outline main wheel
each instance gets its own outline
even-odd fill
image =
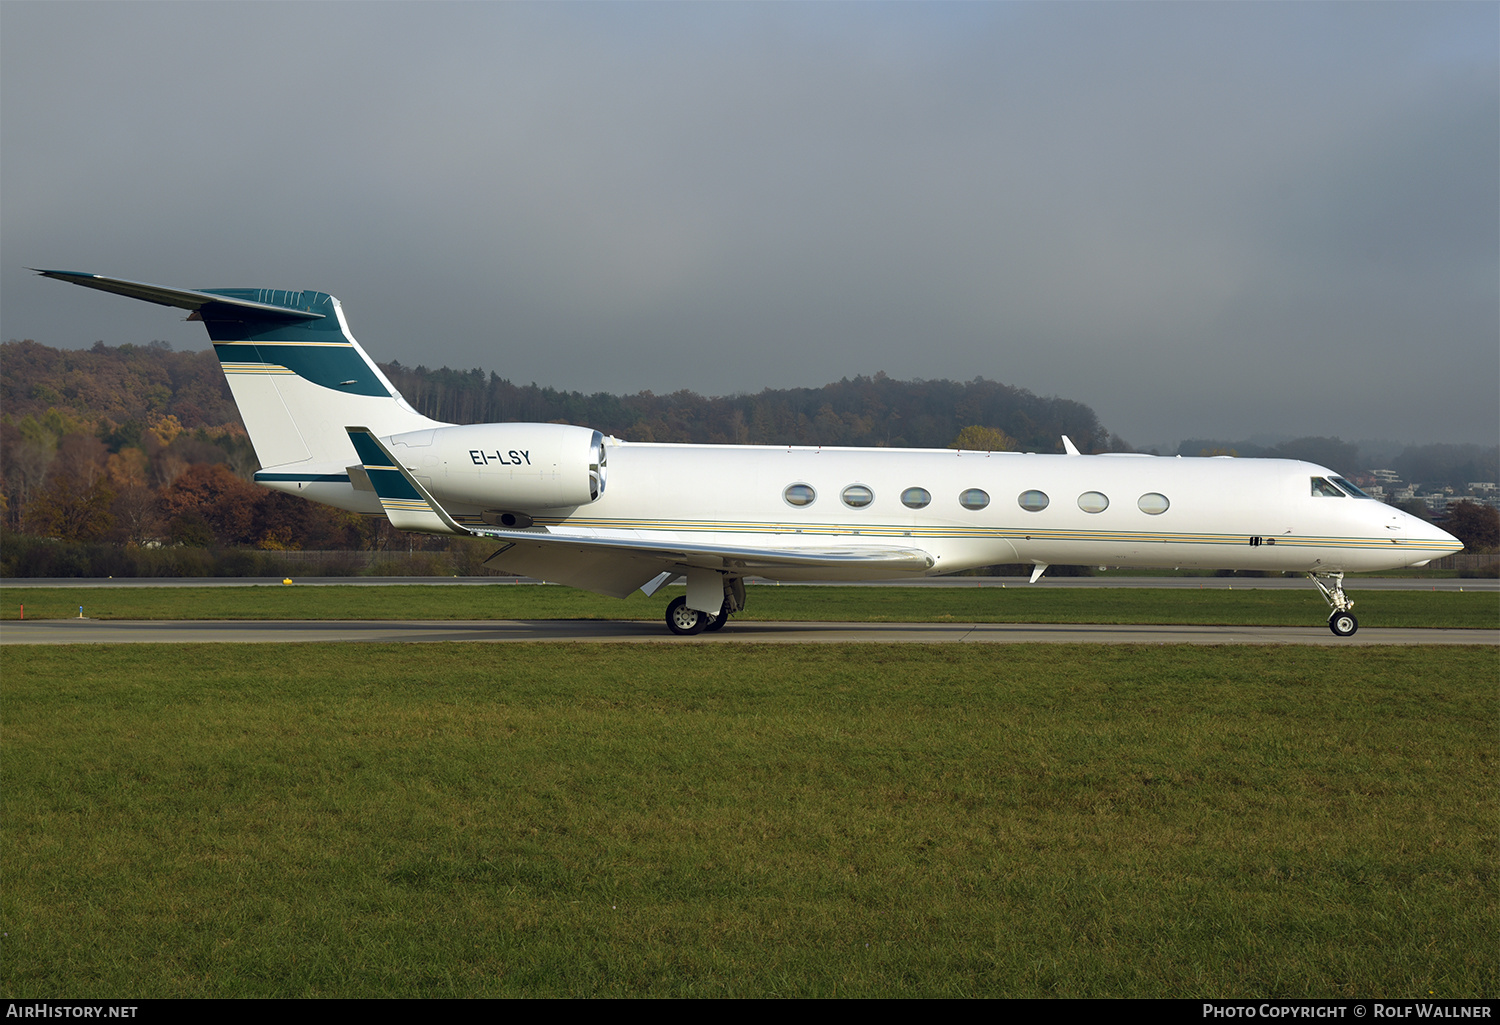
[[[695,635],[705,630],[709,625],[710,617],[702,612],[687,607],[685,595],[674,599],[667,607],[665,621],[672,633],[679,635]]]
[[[727,599],[717,615],[712,618],[705,628],[706,632],[714,632],[720,630],[727,624],[729,615]]]
[[[1333,634],[1340,637],[1352,636],[1358,630],[1358,623],[1356,617],[1347,612],[1334,612],[1329,618],[1329,627]]]

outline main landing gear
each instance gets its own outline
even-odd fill
[[[677,635],[695,635],[708,629],[708,624],[716,618],[700,611],[686,607],[686,596],[679,596],[670,602],[666,611],[666,623],[671,632]]]
[[[666,624],[672,633],[681,636],[695,635],[704,632],[714,632],[722,629],[727,623],[730,615],[743,609],[745,602],[744,586],[741,578],[724,578],[724,598],[718,614],[710,614],[688,607],[686,596],[675,597],[668,605],[665,617]]]
[[[1331,632],[1340,637],[1352,636],[1358,630],[1358,621],[1351,611],[1355,602],[1346,595],[1342,587],[1343,572],[1323,573],[1312,572],[1307,575],[1318,588],[1333,610],[1328,622]],[[1325,584],[1322,578],[1326,578],[1332,582],[1332,586]]]

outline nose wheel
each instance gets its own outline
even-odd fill
[[[1333,634],[1340,637],[1352,636],[1358,630],[1358,622],[1355,616],[1347,612],[1334,612],[1329,619],[1329,627]]]
[[[1341,637],[1351,636],[1358,630],[1358,621],[1351,611],[1354,603],[1342,589],[1343,572],[1334,573],[1309,573],[1308,577],[1312,580],[1333,610],[1328,621],[1329,628],[1334,635]],[[1324,583],[1325,578],[1332,583]]]

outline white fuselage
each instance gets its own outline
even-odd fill
[[[1314,495],[1311,480],[1336,476],[1325,467],[1290,460],[1021,454],[942,450],[675,445],[609,442],[607,487],[595,502],[559,509],[519,509],[498,480],[486,504],[474,504],[473,459],[463,446],[448,452],[440,440],[423,454],[422,479],[460,521],[476,522],[488,510],[524,511],[553,532],[636,538],[671,537],[684,541],[787,549],[827,547],[829,543],[903,545],[931,553],[930,575],[1006,563],[1320,571],[1380,570],[1418,564],[1460,549],[1455,539],[1430,524],[1374,500]],[[841,499],[850,486],[869,490],[868,503],[855,508]],[[813,501],[795,506],[785,497],[794,484],[812,489]],[[791,579],[840,575],[824,569],[761,574]],[[917,487],[931,496],[923,508],[909,508],[902,496]],[[983,508],[965,508],[960,497],[978,490],[989,497]],[[450,469],[469,500],[456,500],[447,485]],[[1024,509],[1020,497],[1030,491],[1047,496],[1044,509],[1033,494]],[[869,569],[850,566],[847,577],[870,576]],[[327,502],[333,495],[302,493]]]
[[[686,570],[689,608],[715,617],[730,583],[750,572],[777,579],[846,579],[946,573],[1004,563],[1293,570],[1332,574],[1416,565],[1462,549],[1458,539],[1425,522],[1330,482],[1336,474],[1315,464],[1284,460],[1016,454],[963,451],[632,444],[564,424],[443,424],[416,413],[354,339],[337,298],[322,292],[255,289],[187,290],[68,271],[39,271],[45,276],[193,312],[208,329],[262,466],[255,481],[310,500],[387,518],[397,527],[436,533],[488,535],[516,550],[506,557],[560,579],[618,595]],[[1340,588],[1329,600],[1340,615],[1350,607]],[[1346,637],[1356,626],[1351,616],[1334,630]]]

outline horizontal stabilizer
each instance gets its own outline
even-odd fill
[[[321,320],[324,314],[217,292],[212,290],[186,290],[121,279],[115,279],[92,274],[30,268],[40,275],[156,304],[209,313],[222,312],[227,308],[256,312],[260,319],[292,321]],[[301,292],[279,292],[283,296],[302,296]],[[267,293],[273,290],[252,290]],[[224,290],[242,292],[251,290]]]

